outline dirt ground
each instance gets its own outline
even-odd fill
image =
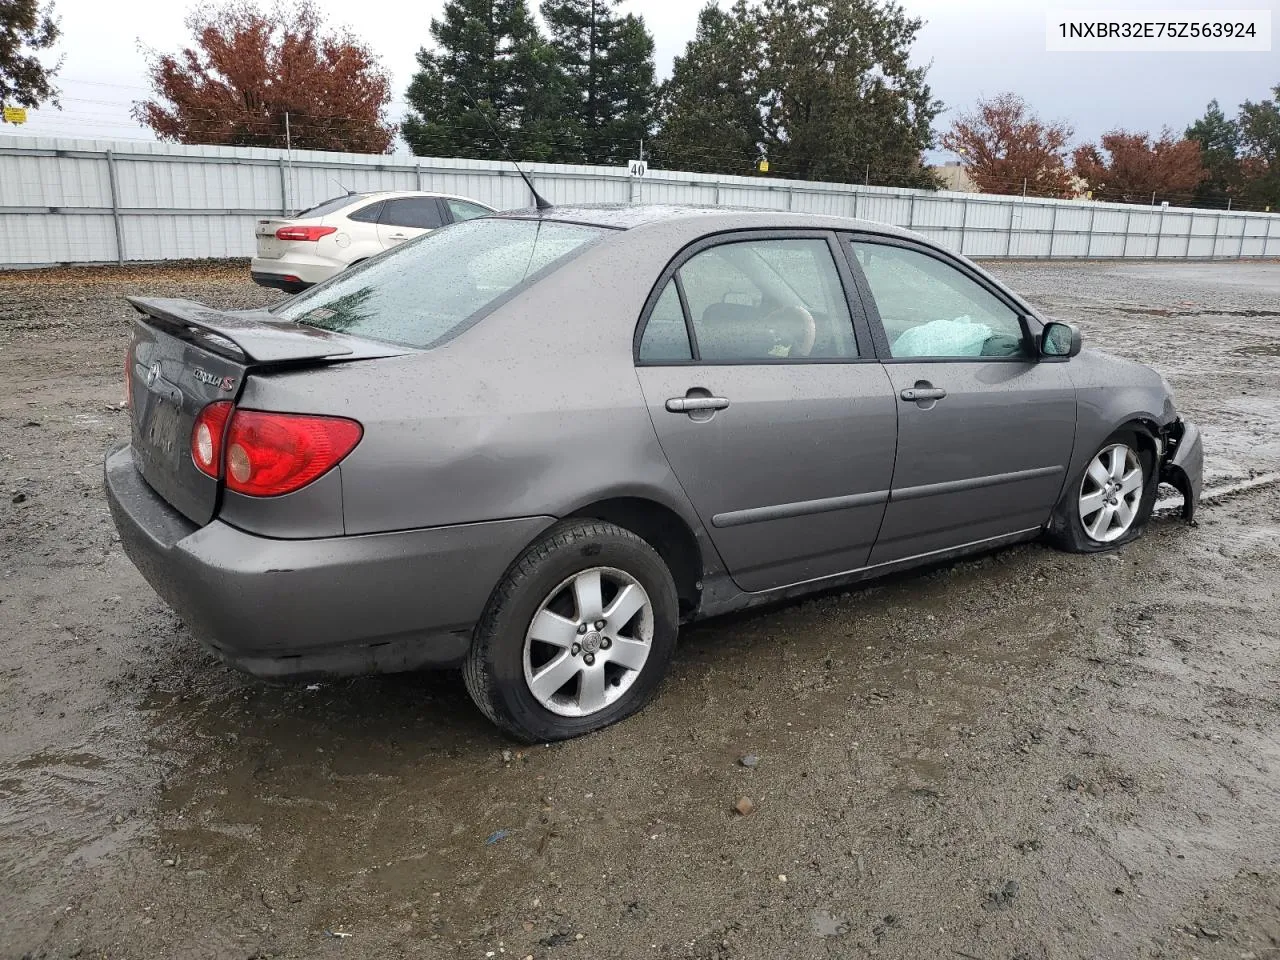
[[[1198,527],[1158,518],[1141,541],[1109,556],[1066,556],[1038,545],[689,629],[659,699],[638,717],[594,737],[520,750],[485,723],[453,674],[405,675],[309,685],[259,682],[225,668],[203,652],[123,557],[101,494],[100,457],[128,428],[119,404],[131,293],[190,297],[229,307],[271,299],[247,282],[243,265],[0,274],[0,920],[0,957],[57,958],[733,958],[1280,958],[1280,486],[1261,487],[1205,506]],[[1280,469],[1280,264],[1163,264],[991,264],[992,269],[1052,314],[1082,324],[1088,343],[1155,364],[1205,430],[1210,484]],[[747,817],[733,811],[744,796],[756,807]]]

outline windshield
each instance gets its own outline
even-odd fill
[[[276,316],[323,329],[421,348],[431,347],[452,336],[480,314],[562,264],[605,232],[600,228],[539,220],[477,219],[453,225],[404,244],[391,253],[347,270],[336,278],[290,300],[273,310]]]

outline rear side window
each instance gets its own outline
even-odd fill
[[[384,205],[384,202],[375,202],[359,209],[347,215],[348,219],[353,221],[369,223],[376,223]]]
[[[455,221],[462,221],[490,215],[492,211],[480,205],[457,199],[449,198],[445,201]]]
[[[691,257],[678,271],[685,295],[699,361],[718,363],[769,363],[858,358],[859,354],[846,296],[827,240],[815,238],[738,240],[711,247]]]
[[[440,227],[443,221],[438,201],[433,197],[412,197],[387,200],[380,220],[382,224],[414,228],[431,229]]]
[[[332,331],[428,349],[448,339],[482,313],[557,269],[607,232],[599,228],[538,220],[479,218],[408,241],[389,254],[373,258],[283,303],[272,311],[277,317]]]
[[[688,333],[675,282],[671,280],[666,285],[646,323],[639,351],[639,360],[652,362],[673,361],[687,361],[693,359]]]
[[[348,194],[340,197],[332,198],[296,214],[297,218],[312,217],[320,217],[345,208],[365,199],[365,195],[355,194]]]

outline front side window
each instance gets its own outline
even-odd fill
[[[1019,315],[985,288],[954,267],[937,258],[904,247],[854,241],[852,245],[879,312],[893,358],[935,358],[1018,357],[1026,354],[1025,336]]]
[[[607,232],[595,227],[538,220],[483,218],[460,224],[410,240],[392,252],[369,260],[281,304],[272,311],[277,317],[328,330],[417,347],[428,348],[446,340],[480,313],[558,268]]]
[[[411,197],[387,200],[379,222],[386,225],[425,229],[439,228],[443,222],[438,202],[435,197]]]
[[[716,246],[694,255],[678,271],[686,296],[699,360],[711,362],[759,363],[821,359],[857,358],[858,352],[845,293],[827,242],[819,238],[734,241]]]

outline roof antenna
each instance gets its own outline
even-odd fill
[[[539,194],[529,177],[521,168],[511,153],[507,145],[499,135],[486,114],[481,108],[465,85],[458,84],[476,111],[480,115],[493,137],[501,147],[506,157],[514,166],[533,196],[536,209],[540,212],[552,210],[552,205]]]
[[[337,184],[340,188],[344,190],[348,196],[352,195],[356,192],[346,186],[334,176],[330,176],[329,179]]]

